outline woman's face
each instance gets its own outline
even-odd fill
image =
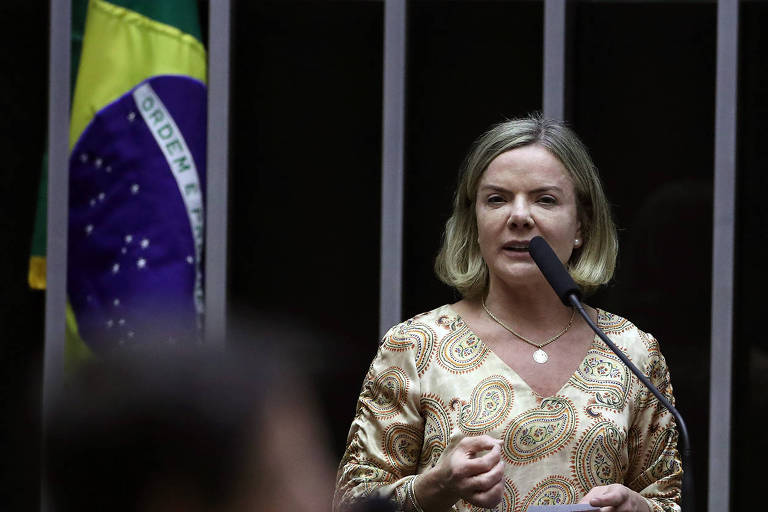
[[[549,243],[560,260],[564,263],[568,261],[574,248],[581,246],[582,242],[574,186],[563,164],[544,147],[537,145],[528,145],[505,152],[493,159],[479,181],[475,209],[478,232],[478,241],[481,253],[489,269],[491,283],[498,279],[508,285],[524,284],[542,278],[528,251],[528,243],[535,236],[541,236]]]

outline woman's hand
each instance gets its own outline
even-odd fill
[[[579,503],[586,503],[596,507],[601,507],[601,512],[650,512],[647,502],[636,492],[620,484],[609,484],[611,485],[594,487]]]
[[[464,438],[451,449],[443,453],[438,463],[435,467],[418,477],[414,483],[414,491],[420,504],[425,511],[439,511],[448,509],[460,499],[482,508],[494,508],[502,499],[504,487],[504,463],[501,457],[501,441],[486,435]]]

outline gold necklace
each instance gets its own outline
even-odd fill
[[[505,324],[490,311],[485,304],[483,296],[481,299],[481,303],[484,310],[490,317],[492,319],[516,337],[525,342],[537,348],[533,355],[533,358],[536,363],[543,364],[547,362],[549,357],[547,353],[542,348],[558,339],[562,336],[571,328],[573,320],[575,316],[575,309],[572,307],[572,314],[567,325],[557,334],[540,344],[533,341],[521,335]]]

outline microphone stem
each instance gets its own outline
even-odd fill
[[[682,417],[675,407],[661,393],[650,381],[608,337],[594,322],[584,309],[577,295],[571,292],[568,297],[570,303],[579,313],[591,328],[600,338],[638,378],[645,386],[674,417],[680,434],[682,449],[683,480],[681,502],[681,510],[688,512],[695,512],[695,506],[692,455],[687,427]]]

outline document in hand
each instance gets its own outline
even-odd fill
[[[571,504],[569,505],[538,505],[529,507],[526,512],[599,512],[600,508],[598,507],[594,507],[588,504]]]

